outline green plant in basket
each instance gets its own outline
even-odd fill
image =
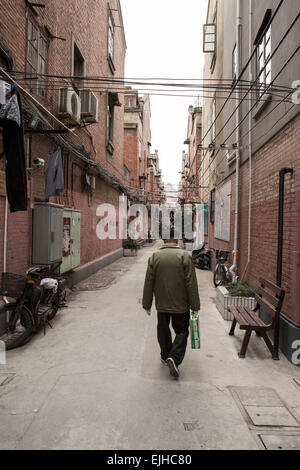
[[[248,284],[247,284],[243,282],[239,281],[236,283],[229,283],[225,284],[225,286],[229,293],[229,296],[236,297],[254,297],[255,293],[254,290],[249,287]]]
[[[140,248],[136,240],[130,239],[128,239],[123,241],[123,248],[126,249],[136,250]]]

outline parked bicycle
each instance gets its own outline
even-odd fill
[[[214,271],[213,280],[215,287],[217,287],[226,283],[232,281],[232,275],[226,263],[228,259],[229,251],[221,250],[219,250],[216,255],[217,259],[217,263]]]
[[[28,278],[10,273],[2,273],[2,279],[0,293],[7,303],[0,310],[0,340],[4,342],[7,350],[22,346],[29,338],[32,333],[36,332],[43,326],[45,332],[47,323],[52,328],[50,321],[55,317],[59,307],[65,303],[66,292],[65,287],[66,279],[61,277],[44,277],[50,273],[48,267],[34,267],[27,271]],[[15,300],[9,302],[6,299],[7,297]]]

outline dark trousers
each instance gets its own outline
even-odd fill
[[[184,358],[189,334],[189,312],[182,314],[173,314],[161,312],[158,312],[157,336],[161,351],[161,357],[164,361],[169,357],[173,358],[177,366],[181,364]],[[176,335],[173,344],[169,325],[172,318],[172,326]]]

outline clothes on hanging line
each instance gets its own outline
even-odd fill
[[[27,211],[27,184],[26,165],[24,139],[24,131],[21,98],[15,86],[12,95],[4,105],[0,105],[0,125],[3,129],[3,145],[6,158],[6,179],[7,195],[10,208],[10,212],[23,211]]]
[[[50,196],[59,196],[62,191],[63,191],[64,187],[64,183],[62,163],[61,149],[59,146],[56,151],[49,154],[47,163],[45,171],[45,198],[48,203]]]

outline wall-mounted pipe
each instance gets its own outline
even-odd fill
[[[249,267],[251,260],[251,234],[252,212],[252,103],[250,99],[249,104],[248,127],[249,134],[248,137],[248,157],[249,173],[248,184],[249,185],[248,198],[248,253],[247,262],[243,273],[241,279],[243,280]],[[252,36],[253,14],[253,0],[249,0],[249,39],[249,59],[252,54]],[[252,71],[252,64],[250,61],[249,67],[249,71],[248,75],[249,79],[249,83],[252,83],[253,76]]]
[[[279,198],[278,221],[278,237],[277,260],[277,270],[276,283],[280,288],[282,284],[282,268],[283,246],[283,240],[284,218],[284,199],[285,179],[285,175],[289,173],[293,173],[293,168],[282,167],[279,173]],[[278,322],[275,328],[274,335],[274,343],[275,359],[279,359],[279,350],[280,328],[280,316]]]
[[[7,266],[7,240],[8,222],[8,199],[6,195],[5,202],[5,208],[4,227],[4,236],[3,255],[3,272],[6,272]]]
[[[233,265],[229,268],[233,276],[233,281],[236,282],[237,280],[238,254],[238,244],[239,222],[239,197],[240,175],[240,150],[237,150],[236,155],[236,185],[235,210],[234,233]],[[242,56],[241,39],[242,19],[241,14],[241,0],[236,0],[236,36],[237,58],[237,77],[241,76],[240,75],[241,69],[241,60]],[[241,108],[242,107],[238,106],[236,112],[236,122],[237,126],[236,135],[236,141],[238,149],[240,148],[241,133],[239,124],[241,120]],[[239,90],[237,93],[237,98],[238,104],[241,100],[241,93]]]

